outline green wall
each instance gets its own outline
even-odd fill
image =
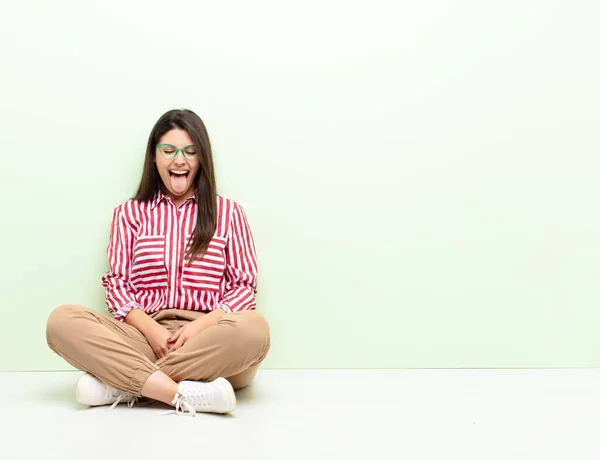
[[[415,2],[181,2],[170,4],[147,2],[38,2],[27,0],[11,4],[10,15],[0,26],[0,93],[2,236],[0,240],[0,307],[4,326],[0,338],[0,371],[69,369],[45,344],[45,320],[56,305],[75,302],[105,312],[100,278],[106,269],[105,253],[112,208],[130,197],[137,187],[146,140],[154,121],[167,109],[182,107],[192,108],[205,120],[213,141],[220,193],[244,205],[255,237],[260,264],[259,307],[271,322],[273,347],[266,368],[373,367],[595,367],[600,361],[600,280],[599,154],[600,87],[598,3],[593,1]]]

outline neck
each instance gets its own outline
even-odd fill
[[[181,196],[173,196],[169,194],[169,196],[175,205],[178,207],[194,195],[193,191],[190,192],[185,194]]]

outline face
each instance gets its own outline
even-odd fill
[[[166,159],[157,147],[154,160],[161,179],[167,190],[168,194],[175,203],[181,203],[195,194],[195,180],[200,166],[199,151],[199,146],[196,146],[197,158],[193,160],[185,158],[180,150],[173,159]],[[158,143],[161,144],[169,144],[178,148],[183,148],[192,145],[193,142],[186,130],[172,129],[162,136]]]

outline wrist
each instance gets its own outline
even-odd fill
[[[133,326],[141,332],[145,336],[155,328],[158,323],[154,319],[149,316],[142,310],[138,309],[129,312],[129,313],[125,318],[125,322]]]
[[[225,312],[220,309],[216,309],[209,312],[195,320],[195,321],[204,326],[202,329],[215,325],[223,315]]]
[[[216,309],[207,314],[216,321],[218,321],[225,313],[225,311],[223,309],[219,308]]]

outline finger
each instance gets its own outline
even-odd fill
[[[182,332],[183,328],[181,328],[173,334],[167,340],[167,342],[173,343],[174,342],[178,339]]]
[[[180,347],[185,343],[185,335],[184,337],[183,335],[179,337],[173,346],[173,350],[177,350]]]
[[[155,354],[156,354],[158,358],[162,358],[167,354],[168,350],[167,346],[166,345],[162,345],[158,347],[157,346],[157,350]]]
[[[184,335],[180,336],[172,348],[171,352],[172,351],[174,351],[183,346],[187,339],[188,338]]]

